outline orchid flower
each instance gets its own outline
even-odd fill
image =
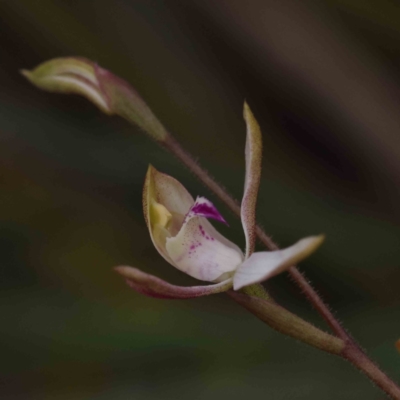
[[[285,249],[273,251],[254,252],[255,242],[255,210],[261,172],[262,145],[260,128],[246,102],[244,108],[244,117],[247,127],[246,150],[245,148],[246,170],[243,199],[241,205],[241,219],[246,241],[245,252],[218,232],[207,219],[226,223],[222,216],[211,202],[203,197],[193,198],[180,182],[172,177],[158,171],[150,165],[146,176],[143,193],[143,205],[145,218],[153,244],[164,259],[179,270],[199,280],[214,283],[209,285],[186,287],[176,286],[132,267],[124,266],[116,267],[117,272],[124,276],[131,287],[139,292],[153,297],[166,298],[192,298],[222,292],[232,289],[237,290],[266,280],[282,272],[311,254],[323,242],[323,236],[308,237]]]

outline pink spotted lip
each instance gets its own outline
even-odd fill
[[[194,216],[198,216],[213,219],[228,225],[226,221],[216,208],[211,201],[203,197],[197,197],[195,202],[187,214],[185,219]]]
[[[189,248],[189,257],[193,254],[197,253],[196,252],[196,249],[202,246],[203,244],[199,241],[196,240],[196,241],[191,244]],[[201,235],[207,240],[211,241],[215,241],[215,238],[211,236],[207,235],[202,225],[199,225],[198,227]]]
[[[202,236],[207,240],[215,241],[213,240],[216,240],[212,237],[208,235],[207,234],[204,229],[202,225],[199,225],[199,230]],[[226,223],[225,220],[224,222]]]

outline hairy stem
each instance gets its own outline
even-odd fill
[[[368,357],[354,342],[348,342],[346,346],[341,355],[341,356],[347,360],[355,366],[361,371],[374,383],[381,389],[391,398],[395,400],[400,400],[400,387],[395,383],[372,361]]]

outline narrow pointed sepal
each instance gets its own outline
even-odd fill
[[[322,243],[324,239],[323,235],[302,239],[290,247],[281,250],[264,252],[258,252],[254,253],[245,261],[239,266],[234,275],[234,290],[238,290],[246,286],[262,282],[286,270],[292,266],[306,258],[316,250]]]
[[[241,207],[241,219],[245,235],[246,243],[246,249],[245,258],[247,258],[253,253],[255,245],[256,235],[255,231],[256,227],[256,206],[257,198],[261,175],[262,153],[262,135],[258,124],[247,103],[245,101],[244,108],[244,117],[247,128],[245,155],[246,166],[244,192]]]
[[[173,285],[159,278],[141,271],[135,268],[127,266],[115,267],[115,270],[126,279],[127,284],[136,291],[151,297],[166,299],[187,299],[205,296],[218,293],[224,292],[232,288],[232,279],[226,280],[217,284],[198,286],[185,287]]]
[[[137,125],[157,141],[164,141],[169,134],[134,88],[125,81],[88,59],[77,57],[68,57],[49,60],[41,64],[31,71],[25,70],[20,71],[30,82],[41,89],[52,92],[82,95],[99,107],[101,111],[109,115],[118,115]]]

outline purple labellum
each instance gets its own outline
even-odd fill
[[[187,217],[198,216],[213,219],[228,225],[224,218],[222,216],[214,205],[210,201],[203,197],[197,197],[196,201],[188,213]],[[202,228],[200,225],[200,231]],[[204,230],[202,233],[203,234]]]

